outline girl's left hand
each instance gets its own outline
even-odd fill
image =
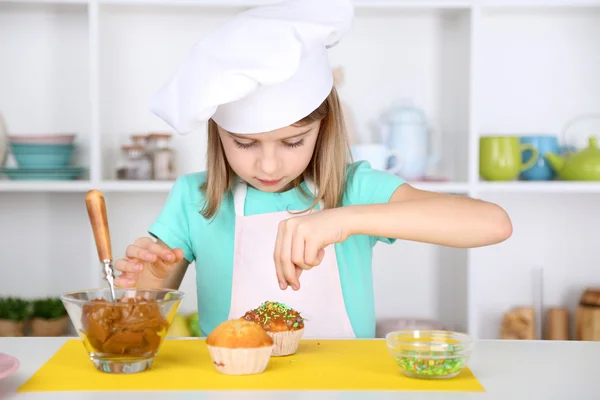
[[[299,277],[303,270],[308,270],[320,264],[324,256],[324,248],[331,244],[342,242],[349,236],[349,230],[344,222],[348,220],[344,208],[337,208],[318,211],[310,214],[291,218],[280,222],[275,245],[274,258],[276,273],[280,288],[284,290],[290,285],[295,291],[300,289]]]

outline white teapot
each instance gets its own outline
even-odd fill
[[[432,142],[430,135],[430,130],[424,112],[413,105],[412,101],[404,100],[383,115],[379,125],[382,142],[398,156],[390,158],[388,168],[393,169],[397,164],[401,164],[397,174],[407,180],[419,180],[426,176],[428,166],[439,163],[441,156],[441,137],[436,137]],[[436,144],[436,151],[431,150],[431,142]]]

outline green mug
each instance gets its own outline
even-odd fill
[[[511,136],[488,136],[480,138],[479,159],[479,171],[482,178],[488,181],[510,181],[516,179],[520,173],[532,167],[538,159],[538,150],[531,144],[520,144],[519,137]],[[527,162],[523,163],[522,153],[529,149],[533,154]]]

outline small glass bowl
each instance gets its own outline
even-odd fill
[[[124,289],[114,288],[117,301],[111,302],[110,288],[104,289],[92,289],[62,294],[61,299],[75,328],[83,342],[93,364],[99,371],[116,374],[128,374],[141,372],[150,368],[184,297],[183,292],[167,289]]]
[[[401,330],[388,333],[385,338],[388,350],[392,358],[404,375],[415,378],[430,379],[446,379],[455,377],[465,368],[472,352],[473,341],[468,335],[456,332],[440,330]]]

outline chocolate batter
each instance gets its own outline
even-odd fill
[[[111,303],[104,299],[94,299],[91,304],[84,305],[82,318],[83,332],[86,336],[89,343],[97,353],[101,353],[118,355],[139,356],[147,355],[156,351],[161,341],[161,336],[165,336],[169,325],[161,313],[159,305],[156,301],[143,298],[127,298],[123,297],[115,303]]]

